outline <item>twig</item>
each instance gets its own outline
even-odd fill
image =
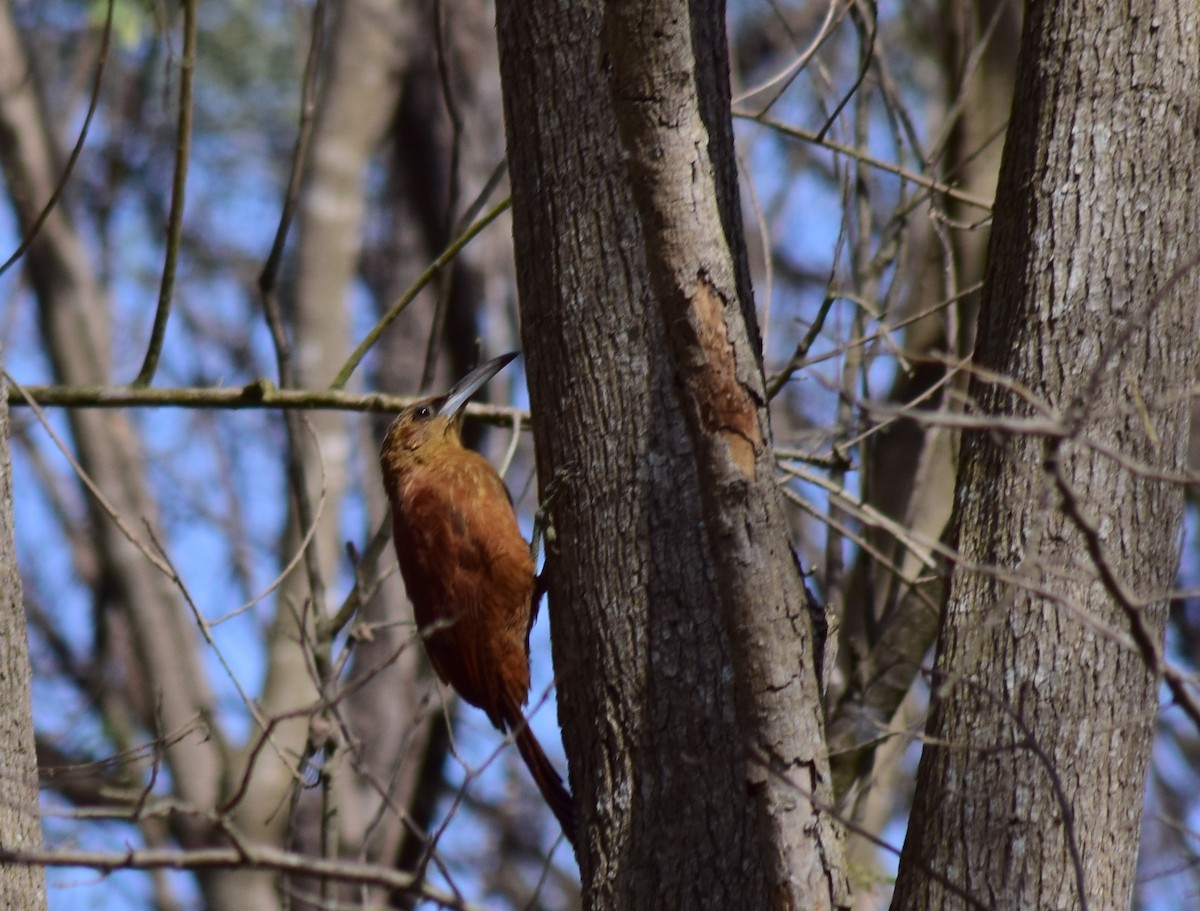
[[[123,852],[72,850],[20,850],[0,849],[0,864],[51,867],[90,867],[105,875],[120,870],[148,870],[159,869],[192,870],[246,868],[297,874],[352,884],[380,886],[395,891],[417,894],[440,907],[460,911],[486,911],[483,907],[417,879],[414,875],[383,866],[356,862],[343,858],[330,859],[315,857],[239,840],[234,846],[187,850],[143,849],[129,848]]]
[[[734,111],[733,117],[754,121],[791,137],[815,144],[831,151],[851,157],[869,166],[895,175],[925,188],[942,194],[961,203],[989,212],[992,208],[992,202],[954,188],[935,179],[868,155],[858,149],[820,137],[815,133],[799,127],[794,127],[765,116],[745,111]]]
[[[1127,619],[1133,641],[1152,674],[1162,675],[1174,699],[1200,731],[1200,703],[1188,687],[1189,678],[1165,659],[1157,634],[1150,629],[1142,610],[1144,603],[1139,603],[1115,572],[1104,550],[1099,529],[1093,521],[1084,515],[1079,500],[1064,474],[1058,452],[1057,441],[1048,441],[1048,450],[1045,461],[1062,501],[1062,511],[1083,536],[1088,554],[1107,592]]]
[[[380,336],[416,297],[421,290],[476,236],[510,206],[512,197],[506,197],[460,235],[425,269],[412,285],[388,310],[368,333],[350,356],[330,385],[331,390],[340,390],[344,387],[366,353],[374,344]]]
[[[59,181],[48,200],[17,248],[0,267],[0,277],[25,254],[36,238],[45,222],[57,204],[81,153],[92,121],[98,106],[101,82],[110,46],[115,0],[108,0],[106,16],[88,108],[77,140],[69,156]]]
[[[9,407],[21,407],[34,403],[41,407],[103,408],[168,407],[248,410],[253,409],[331,410],[356,412],[397,413],[412,404],[416,398],[378,393],[355,394],[334,389],[328,390],[280,389],[268,381],[260,379],[241,387],[222,387],[142,388],[95,385],[81,386],[22,386],[6,373],[12,384],[7,396]],[[474,419],[499,426],[511,426],[518,421],[525,430],[530,427],[529,411],[509,406],[472,403],[467,406],[466,414]]]
[[[133,386],[148,386],[153,379],[160,357],[171,308],[181,235],[194,114],[193,86],[196,63],[197,33],[196,0],[187,0],[183,4],[184,32],[184,48],[181,62],[180,105],[170,208],[167,226],[167,237],[158,302],[147,352],[140,371],[133,382]]]

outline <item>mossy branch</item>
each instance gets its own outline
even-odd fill
[[[398,412],[413,402],[416,398],[375,393],[363,394],[332,390],[279,389],[268,381],[260,379],[241,387],[193,387],[171,388],[93,385],[85,386],[23,386],[24,393],[44,407],[103,408],[164,407],[220,409],[269,409],[324,410],[383,413]],[[467,407],[467,415],[484,422],[511,427],[516,421],[527,428],[529,423],[528,411],[509,406],[472,404]],[[6,392],[10,407],[19,408],[27,404],[16,381],[5,375],[10,385]]]

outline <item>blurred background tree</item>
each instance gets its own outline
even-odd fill
[[[525,345],[530,376],[501,374],[469,432],[505,474],[526,528],[556,469],[568,469],[549,553],[552,599],[533,635],[533,723],[561,769],[572,754],[572,782],[600,836],[581,854],[585,889],[618,905],[660,885],[665,843],[735,891],[763,887],[735,851],[718,863],[700,855],[680,807],[727,816],[726,838],[756,830],[744,805],[719,806],[744,783],[726,634],[717,611],[720,571],[682,557],[708,548],[700,484],[661,329],[641,322],[651,266],[636,249],[645,200],[612,188],[624,165],[598,47],[603,5],[589,2],[558,18],[550,5],[431,0],[140,2],[0,0],[0,160],[9,202],[0,212],[0,334],[11,379],[41,389],[39,413],[12,390],[16,531],[33,668],[33,700],[46,846],[73,867],[50,869],[50,907],[267,909],[479,901],[491,907],[578,907],[581,871],[509,747],[501,750],[484,718],[456,707],[421,655],[390,551],[375,452],[388,416],[357,392],[413,394],[443,388],[477,359]],[[1019,3],[926,0],[897,11],[838,1],[729,4],[727,18],[736,147],[716,139],[721,218],[746,224],[733,246],[733,274],[761,337],[778,469],[795,551],[830,626],[820,675],[836,814],[849,823],[845,867],[857,908],[887,907],[910,809],[943,589],[942,539],[950,514],[987,241],[1021,38]],[[1165,712],[1158,717],[1142,827],[1137,903],[1154,908],[1195,892],[1196,728]],[[1198,638],[1194,602],[1173,599],[1166,657],[1190,672]],[[723,38],[711,30],[695,65],[710,94],[724,70]],[[326,409],[280,407],[276,389],[295,389],[302,403],[330,390],[345,394]],[[564,736],[558,735],[546,613],[553,614]],[[148,850],[97,877],[86,854]],[[1190,508],[1179,588],[1196,573]],[[343,859],[340,880],[314,862],[298,870],[295,855]],[[630,816],[619,783],[660,815]],[[186,855],[191,869],[168,873],[166,860]],[[361,364],[349,358],[377,326]],[[97,408],[103,390],[128,405]],[[532,398],[537,453],[524,416]]]

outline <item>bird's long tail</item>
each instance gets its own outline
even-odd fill
[[[546,755],[521,711],[514,707],[507,707],[505,720],[509,728],[515,732],[514,737],[517,748],[541,794],[559,822],[566,837],[573,847],[576,843],[577,828],[574,802],[562,779]]]
[[[547,803],[558,820],[567,839],[574,846],[576,842],[576,827],[575,810],[572,797],[527,724],[523,724],[514,736],[518,750],[530,771],[534,781]]]

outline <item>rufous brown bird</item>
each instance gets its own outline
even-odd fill
[[[517,746],[538,787],[573,845],[576,833],[574,806],[570,795],[521,712],[530,688],[528,638],[534,615],[535,568],[531,551],[520,531],[509,494],[500,476],[483,456],[463,445],[461,431],[464,409],[471,396],[517,355],[511,352],[484,363],[462,378],[446,395],[421,400],[404,410],[390,425],[380,450],[383,482],[392,507],[394,539],[399,565],[425,649],[437,674],[467,702],[483,710],[497,730],[512,732]]]

